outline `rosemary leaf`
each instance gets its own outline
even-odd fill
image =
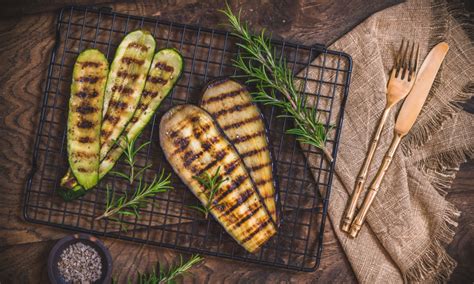
[[[306,107],[306,96],[302,94],[300,90],[302,86],[297,86],[292,72],[288,66],[283,56],[278,56],[274,48],[271,44],[270,39],[265,36],[265,30],[262,30],[260,34],[256,35],[251,34],[246,23],[242,23],[240,19],[240,11],[237,16],[233,13],[228,4],[226,4],[226,9],[221,11],[227,18],[232,30],[232,34],[238,37],[242,41],[236,44],[241,48],[241,51],[233,61],[233,65],[244,73],[247,77],[247,83],[256,85],[256,91],[252,93],[254,101],[266,105],[274,106],[280,108],[283,112],[285,116],[291,117],[294,121],[294,128],[287,131],[288,134],[295,135],[300,142],[313,146],[322,150],[329,163],[333,161],[332,153],[325,146],[327,135],[326,127],[320,122],[316,109]],[[276,95],[281,93],[281,97]]]
[[[228,178],[223,179],[220,173],[220,165],[216,170],[212,176],[206,172],[199,176],[193,176],[193,178],[199,182],[203,186],[207,192],[207,203],[203,206],[187,206],[197,210],[204,214],[205,218],[207,219],[210,211],[212,207],[215,194],[217,193],[224,182],[228,180]]]

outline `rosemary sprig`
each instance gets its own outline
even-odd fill
[[[115,140],[114,143],[123,150],[123,153],[125,157],[125,160],[129,167],[129,173],[115,171],[111,171],[112,174],[119,176],[128,180],[129,184],[132,184],[134,180],[138,177],[147,169],[152,165],[147,165],[139,170],[136,169],[136,160],[135,158],[138,152],[146,146],[150,144],[150,141],[143,143],[139,147],[135,147],[135,143],[138,136],[130,141],[126,135],[121,137],[121,140]]]
[[[187,273],[189,269],[190,269],[195,265],[203,261],[204,258],[199,255],[192,255],[188,261],[184,262],[182,257],[180,254],[180,260],[179,264],[175,266],[171,266],[167,271],[160,267],[158,273],[154,270],[150,273],[144,273],[142,274],[138,273],[138,278],[136,283],[141,284],[150,284],[175,283],[175,279],[180,276]],[[131,281],[128,282],[131,283]]]
[[[196,180],[208,191],[207,202],[204,206],[200,205],[196,206],[189,206],[189,207],[197,210],[204,214],[205,218],[207,219],[213,204],[214,197],[217,192],[220,188],[224,182],[228,180],[228,178],[223,179],[220,173],[220,165],[216,170],[212,176],[207,171],[200,176],[192,176]]]
[[[111,218],[111,217],[116,215],[125,216],[134,216],[138,218],[140,215],[138,210],[143,207],[145,207],[148,201],[147,198],[152,197],[158,193],[165,192],[173,187],[170,186],[170,175],[165,176],[164,170],[159,177],[155,176],[152,182],[149,184],[144,183],[142,177],[139,178],[139,184],[135,189],[132,196],[129,197],[126,192],[117,196],[115,191],[107,187],[106,198],[106,207],[103,214],[94,219],[99,220],[105,218],[110,218],[113,220],[119,221],[117,217]]]
[[[327,133],[323,124],[319,121],[319,117],[316,108],[310,108],[306,107],[306,96],[301,93],[301,86],[296,86],[294,77],[283,56],[278,56],[270,41],[265,35],[265,29],[258,35],[251,34],[246,23],[242,23],[240,19],[240,11],[237,16],[233,13],[228,4],[226,4],[226,9],[221,11],[228,19],[234,35],[241,39],[242,42],[236,44],[243,50],[233,62],[234,66],[242,71],[248,76],[247,83],[254,83],[256,86],[256,92],[252,92],[254,101],[267,105],[275,106],[282,109],[285,117],[289,117],[293,118],[295,127],[287,131],[287,133],[294,135],[303,143],[311,145],[322,150],[328,160],[332,163],[333,159],[330,151],[324,146],[327,138]],[[279,92],[283,97],[276,96]]]

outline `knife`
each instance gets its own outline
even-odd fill
[[[380,167],[369,188],[369,190],[359,211],[353,222],[349,233],[351,237],[356,237],[360,231],[361,227],[364,222],[368,211],[379,189],[385,175],[390,165],[395,152],[403,137],[408,134],[420,112],[432,86],[437,73],[446,55],[449,48],[448,43],[442,42],[434,47],[429,53],[425,59],[420,69],[413,87],[403,104],[400,110],[396,121],[393,139],[389,148],[387,151]]]

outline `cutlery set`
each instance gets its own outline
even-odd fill
[[[428,95],[437,73],[442,63],[449,48],[448,44],[443,42],[436,45],[429,53],[420,68],[418,70],[419,50],[419,46],[409,42],[402,41],[394,66],[391,72],[387,87],[386,104],[366,157],[356,181],[355,187],[345,211],[342,221],[341,230],[348,233],[353,238],[357,237],[372,203],[377,193],[380,188],[395,153],[403,137],[406,136],[414,124]],[[385,123],[391,110],[397,103],[405,98],[405,100],[398,114],[395,124],[393,139],[376,174],[369,187],[363,202],[359,209],[357,215],[355,214],[358,200],[364,189],[368,172],[380,139],[381,133],[384,128]]]

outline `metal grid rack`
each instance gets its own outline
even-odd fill
[[[158,125],[161,117],[172,105],[198,102],[201,90],[206,82],[216,77],[228,76],[236,74],[231,62],[238,50],[235,44],[236,39],[227,32],[112,12],[110,9],[78,7],[69,7],[61,9],[57,19],[57,38],[51,56],[35,143],[32,170],[26,185],[24,204],[24,218],[31,222],[186,251],[223,257],[295,270],[312,271],[318,266],[322,249],[322,240],[334,165],[324,160],[318,150],[301,147],[294,137],[285,134],[285,130],[291,127],[291,120],[278,117],[278,110],[272,107],[260,106],[266,120],[273,158],[276,182],[279,186],[281,224],[277,233],[257,254],[250,254],[242,248],[213,220],[207,220],[187,206],[198,204],[197,200],[172,171],[165,159],[158,144]],[[60,179],[68,167],[66,149],[66,120],[72,69],[76,57],[82,49],[94,47],[104,52],[110,62],[118,45],[125,34],[139,28],[147,29],[154,34],[158,48],[173,47],[180,51],[185,61],[184,72],[173,91],[163,102],[158,111],[139,139],[139,143],[152,141],[140,155],[139,166],[154,165],[144,173],[145,180],[149,181],[163,169],[170,173],[174,190],[156,196],[148,207],[142,209],[140,218],[123,218],[128,230],[122,229],[112,221],[94,219],[104,210],[107,185],[120,192],[131,190],[126,182],[109,174],[94,190],[74,202],[64,202],[57,194]],[[347,96],[351,70],[351,59],[347,54],[329,50],[321,46],[309,47],[285,42],[273,41],[274,45],[285,58],[299,79],[306,85],[314,84],[313,91],[307,91],[306,95],[312,97],[330,132],[327,145],[335,157],[343,118],[343,109]],[[310,166],[305,156],[311,155],[313,162]],[[309,76],[313,71],[319,72],[317,78]],[[125,167],[120,161],[115,167]]]

